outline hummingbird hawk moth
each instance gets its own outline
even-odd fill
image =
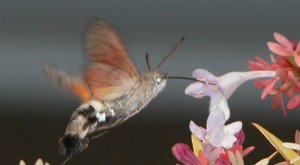
[[[94,19],[88,27],[85,40],[85,48],[89,61],[82,71],[82,76],[72,75],[62,70],[43,64],[43,68],[49,80],[69,90],[80,97],[83,103],[72,113],[70,120],[65,130],[64,136],[60,138],[59,142],[61,147],[62,153],[68,156],[69,158],[87,148],[89,143],[88,136],[95,133],[101,134],[114,127],[122,123],[137,113],[141,110],[166,87],[168,75],[159,71],[160,67],[169,56],[171,56],[183,40],[183,37],[176,45],[161,61],[156,69],[151,68],[149,56],[147,53],[146,57],[147,65],[149,70],[145,72],[139,72],[133,63],[124,47],[120,38],[116,31],[110,23],[101,19]]]

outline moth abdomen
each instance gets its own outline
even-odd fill
[[[80,152],[87,148],[89,141],[87,136],[96,131],[100,131],[96,128],[107,125],[113,120],[114,116],[111,115],[114,114],[113,109],[108,106],[108,104],[93,100],[85,103],[75,110],[72,115],[70,121],[66,127],[65,134],[60,140],[61,153],[68,156],[72,156],[72,155]]]

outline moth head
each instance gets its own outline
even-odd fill
[[[148,53],[146,53],[146,61],[148,68],[149,72],[153,75],[153,78],[155,85],[159,92],[165,88],[167,81],[168,78],[167,73],[163,73],[159,71],[160,68],[163,64],[169,57],[173,55],[176,50],[180,45],[183,42],[184,38],[183,36],[176,44],[174,48],[173,46],[173,50],[172,48],[169,53],[165,55],[158,65],[156,69],[152,69],[151,65],[151,61],[150,57]]]

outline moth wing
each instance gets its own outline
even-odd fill
[[[87,32],[86,37],[86,43],[85,45],[88,57],[89,57],[91,64],[86,67],[83,72],[83,77],[85,81],[91,90],[92,96],[99,100],[111,100],[115,99],[124,95],[127,90],[132,88],[135,81],[137,81],[139,75],[137,70],[124,47],[120,38],[118,34],[111,24],[106,21],[99,19],[95,19],[90,25]]]
[[[127,72],[131,77],[138,77],[138,72],[136,68],[124,47],[122,41],[119,36],[117,32],[110,23],[104,20],[100,19],[93,20],[88,29],[86,36],[86,42],[85,47],[89,58],[92,63],[103,63]]]
[[[90,97],[90,92],[86,85],[85,84],[79,76],[72,75],[63,70],[50,66],[46,64],[42,64],[42,67],[47,77],[50,81],[56,85],[64,88],[70,91],[74,94],[80,97],[83,101],[87,101]]]
[[[133,87],[134,89],[134,84],[137,79],[133,79],[128,73],[124,71],[105,64],[95,64],[88,66],[84,71],[84,79],[91,90],[91,93],[93,97],[99,100],[108,101],[116,99],[124,95],[128,92],[132,90]]]

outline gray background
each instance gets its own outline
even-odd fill
[[[64,158],[58,154],[57,140],[62,134],[72,111],[80,104],[79,100],[62,90],[56,89],[48,82],[41,69],[40,62],[46,62],[74,72],[79,72],[83,64],[82,36],[87,23],[92,17],[97,16],[110,20],[120,32],[133,59],[140,70],[146,70],[144,56],[146,52],[150,53],[154,64],[158,63],[161,58],[170,50],[181,36],[185,35],[186,39],[174,57],[166,62],[162,69],[172,75],[189,76],[193,70],[200,67],[205,68],[218,75],[231,71],[248,71],[247,60],[254,60],[254,55],[258,54],[267,60],[270,53],[265,45],[266,41],[273,40],[272,32],[279,32],[298,42],[299,37],[299,1],[262,1],[258,0],[246,1],[231,0],[223,1],[173,1],[140,1],[94,0],[84,1],[48,0],[41,1],[37,0],[19,1],[1,0],[0,5],[0,129],[0,164],[17,164],[19,159],[24,159],[31,165],[38,156],[58,165]],[[175,160],[170,151],[171,146],[178,142],[184,142],[190,144],[188,124],[191,119],[204,127],[207,114],[208,99],[197,100],[183,94],[184,88],[191,82],[175,80],[170,80],[167,89],[139,114],[101,138],[91,141],[89,149],[74,157],[68,164],[175,164]],[[286,119],[280,110],[274,112],[271,108],[271,97],[265,101],[260,101],[261,90],[254,88],[251,81],[241,86],[237,92],[233,95],[229,102],[232,113],[231,121],[242,120],[247,135],[245,146],[254,145],[258,148],[246,158],[247,164],[251,164],[272,153],[274,149],[250,123],[258,122],[283,139],[292,141],[295,129],[299,127],[299,109],[290,112]]]

